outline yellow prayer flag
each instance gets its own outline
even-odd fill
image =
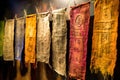
[[[26,24],[25,37],[25,62],[28,63],[35,63],[35,52],[36,38],[36,14],[31,14],[33,15],[28,15],[26,18]]]

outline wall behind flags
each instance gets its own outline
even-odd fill
[[[39,12],[44,12],[49,10],[51,6],[53,8],[51,9],[56,9],[64,7],[68,8],[68,12],[71,5],[72,6],[76,4],[84,3],[85,2],[89,0],[1,0],[0,3],[0,19],[4,19],[5,17],[9,19],[10,18],[14,18],[14,17],[16,13],[18,17],[24,16],[24,14],[23,10],[26,9],[28,15],[29,14],[36,13],[35,7],[38,7]],[[90,11],[92,16],[93,14],[93,3],[91,3],[91,9]]]

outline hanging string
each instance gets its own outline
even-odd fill
[[[15,14],[15,21],[17,18],[17,14]]]
[[[70,1],[72,0],[69,0],[66,6],[67,10],[70,6]]]
[[[35,5],[36,12],[38,15],[39,12],[37,7]]]
[[[69,0],[67,4],[66,5],[66,11],[67,19],[71,18],[70,17],[69,15],[69,11],[68,11],[70,8],[71,0]]]
[[[49,0],[49,5],[50,7],[48,11],[50,15],[49,18],[51,21],[52,19],[52,15],[53,7],[50,1]]]
[[[27,12],[25,8],[24,10],[24,16],[26,17],[27,16]]]
[[[74,5],[76,5],[76,4],[75,0],[74,1]]]
[[[52,12],[53,10],[53,6],[49,0],[49,4],[50,6],[49,11]]]
[[[5,22],[7,19],[5,16],[4,18]]]

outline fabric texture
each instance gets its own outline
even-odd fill
[[[38,18],[37,16],[38,20],[37,31],[37,61],[48,63],[49,63],[50,51],[50,41],[51,43],[50,33],[49,18],[49,14],[47,11],[46,13],[42,13],[38,14]]]
[[[36,14],[30,14],[32,15],[28,15],[26,18],[26,24],[25,37],[25,63],[35,63],[35,54],[36,56],[35,52],[36,40]]]
[[[118,20],[118,16],[119,0],[96,0],[94,4],[94,9],[95,7],[94,13],[95,17],[94,18],[94,26],[93,30],[92,45],[92,50],[91,63],[91,67],[90,65],[91,72],[97,73],[99,72],[104,76],[105,80],[107,80],[107,76],[113,76],[115,64],[116,63],[117,53],[116,47],[117,35]]]
[[[2,56],[3,52],[3,46],[4,34],[4,26],[5,28],[4,23],[5,25],[4,21],[0,21],[0,58]]]
[[[24,32],[25,27],[24,29],[25,25],[24,27],[25,23],[25,18],[18,18],[16,21],[15,35],[15,59],[21,61],[21,58],[24,46],[24,34],[25,30]]]
[[[86,3],[71,7],[70,16],[70,42],[69,49],[70,47],[69,52],[70,52],[69,57],[69,77],[72,78],[76,79],[85,80],[86,69],[86,65],[87,49],[88,33],[89,28],[90,12],[90,2],[86,2]]]
[[[53,17],[51,18],[53,18],[52,33],[52,54],[53,52],[52,59],[53,67],[56,72],[61,75],[65,76],[66,74],[66,54],[67,40],[67,31],[66,18],[65,14],[66,10],[66,8],[61,9],[55,10],[52,12]]]
[[[14,19],[8,19],[10,20],[6,20],[5,27],[4,37],[3,48],[3,59],[6,61],[13,61],[14,59]]]

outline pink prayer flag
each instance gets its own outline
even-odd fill
[[[90,12],[89,8],[90,10],[90,2],[89,2],[75,6],[71,8],[70,17],[70,49],[69,53],[70,51],[69,58],[69,77],[72,78],[78,79],[85,80],[86,66],[87,49],[87,47],[88,34],[89,26]]]

